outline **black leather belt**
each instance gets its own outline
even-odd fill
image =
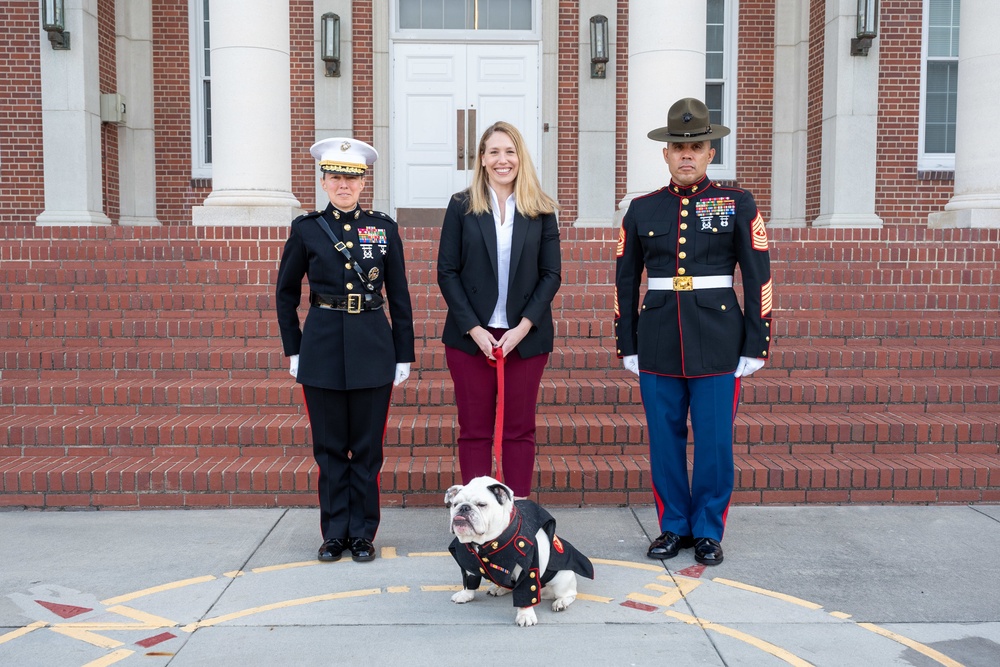
[[[315,307],[344,311],[355,314],[365,311],[374,311],[382,308],[384,301],[382,295],[364,294],[332,295],[310,292],[310,304]]]

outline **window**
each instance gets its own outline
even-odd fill
[[[191,86],[191,131],[192,153],[192,178],[212,178],[211,72],[209,18],[209,0],[189,0],[189,30]]]
[[[532,30],[533,0],[398,0],[398,12],[399,30],[495,30],[508,31],[515,30],[528,31]]]
[[[735,23],[736,11],[736,0],[707,0],[706,42],[705,103],[709,107],[711,123],[726,125],[734,129],[735,105],[734,59],[736,54],[735,33],[732,29]],[[731,134],[728,138],[712,140],[712,145],[716,152],[715,158],[709,168],[712,177],[718,179],[735,179],[734,141]]]
[[[919,168],[926,171],[954,169],[957,91],[960,0],[924,0],[924,54],[922,84],[921,127]]]

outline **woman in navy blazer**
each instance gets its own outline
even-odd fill
[[[459,425],[459,465],[465,483],[478,476],[492,474],[492,443],[497,400],[497,379],[494,349],[502,349],[505,379],[502,448],[502,478],[518,497],[527,497],[531,491],[535,458],[535,410],[542,373],[553,347],[552,301],[560,285],[561,258],[556,201],[544,193],[519,130],[506,122],[497,122],[485,130],[478,146],[476,165],[471,186],[451,198],[443,221],[438,258],[438,284],[449,308],[443,333],[447,363],[454,382]]]

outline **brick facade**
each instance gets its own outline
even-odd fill
[[[353,119],[354,137],[371,144],[374,137],[374,73],[373,32],[373,11],[372,0],[357,0],[353,3],[352,24],[352,43],[353,61],[352,65],[353,89]],[[370,207],[375,188],[374,174],[370,174],[366,177],[367,183],[365,189],[361,194],[360,205],[364,207]]]
[[[822,149],[823,85],[823,71],[825,40],[825,0],[812,0],[810,5],[809,22],[808,69],[807,88],[807,136],[805,218],[813,221],[820,213],[820,184]]]
[[[314,201],[316,176],[315,162],[307,150],[315,140],[315,80],[317,69],[316,25],[313,16],[313,0],[290,0],[290,64],[292,192],[303,208],[310,209]]]
[[[559,217],[561,224],[569,224],[577,219],[577,188],[579,164],[579,77],[583,74],[580,56],[579,3],[575,0],[559,0],[558,91],[557,129],[558,133],[558,183],[556,197],[561,206]]]
[[[771,178],[782,177],[758,166],[771,164],[773,152],[774,49],[775,40],[774,21],[774,0],[742,0],[739,4],[739,37],[737,67],[737,100],[736,138],[737,144],[736,158],[737,182],[752,193],[759,209],[765,219],[770,219]]]
[[[105,214],[113,223],[117,223],[120,217],[119,127],[115,124],[101,123],[101,141],[103,176],[102,197]],[[110,93],[118,91],[116,52],[116,21],[115,0],[98,0],[99,83],[101,93]]]
[[[0,203],[0,225],[31,222],[44,210],[43,161],[39,41],[45,49],[49,47],[39,22],[39,6],[36,0],[7,0],[4,4],[0,26],[0,70],[6,74],[0,78]]]

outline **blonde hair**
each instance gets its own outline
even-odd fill
[[[496,132],[501,132],[509,136],[514,145],[518,160],[518,171],[514,185],[514,191],[517,210],[527,218],[536,218],[543,214],[554,213],[559,207],[558,203],[542,190],[537,174],[520,132],[511,124],[499,121],[487,128],[480,139],[475,162],[475,169],[471,184],[468,189],[469,194],[468,213],[480,214],[490,212],[491,208],[488,179],[482,160],[485,153],[487,140]]]

